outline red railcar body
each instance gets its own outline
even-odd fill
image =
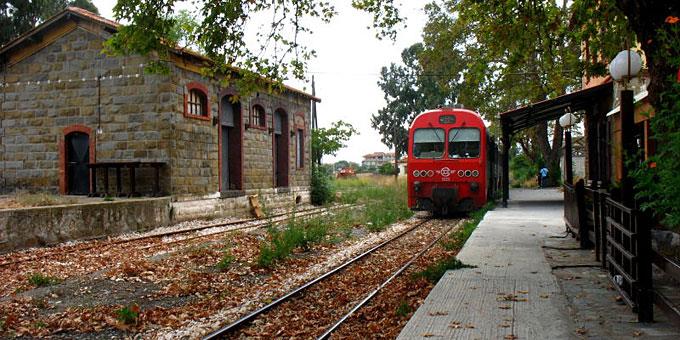
[[[460,211],[469,211],[483,206],[494,194],[497,174],[496,167],[497,154],[494,142],[489,136],[483,121],[479,114],[471,110],[454,108],[442,108],[422,113],[415,118],[409,129],[409,138],[407,172],[408,190],[408,205],[413,210],[424,210],[439,214]]]

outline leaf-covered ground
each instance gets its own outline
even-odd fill
[[[279,296],[294,287],[343,262],[354,255],[408,227],[415,219],[403,223],[397,223],[381,233],[368,233],[359,226],[338,235],[329,235],[327,241],[314,245],[307,251],[295,250],[292,256],[271,268],[262,268],[257,263],[261,243],[270,236],[263,229],[225,233],[179,242],[175,239],[149,239],[116,244],[105,241],[94,241],[62,246],[73,251],[35,260],[7,265],[0,267],[0,336],[51,336],[84,338],[119,337],[141,335],[148,338],[173,338],[179,336],[196,337],[233,320]],[[0,256],[2,262],[10,262],[14,257],[36,256],[56,249],[39,249]],[[221,268],[217,264],[224,260],[227,253],[230,260]]]

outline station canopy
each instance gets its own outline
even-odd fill
[[[524,129],[532,127],[544,121],[556,120],[566,112],[575,112],[584,109],[588,109],[592,108],[594,102],[599,102],[601,99],[611,95],[613,88],[613,83],[608,79],[601,84],[583,89],[551,99],[533,103],[523,107],[504,112],[500,115],[504,134],[511,135]]]

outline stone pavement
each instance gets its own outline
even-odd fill
[[[512,190],[508,208],[498,208],[488,213],[460,252],[458,258],[465,263],[477,267],[447,272],[401,332],[399,339],[439,338],[444,339],[513,339],[630,338],[634,337],[679,339],[680,331],[666,323],[640,324],[634,322],[635,316],[628,307],[617,303],[615,291],[611,290],[608,279],[589,250],[579,250],[575,241],[565,235],[563,218],[562,193],[553,189],[529,190]],[[579,264],[578,268],[564,268],[565,263]],[[657,320],[664,321],[661,313],[657,311]]]

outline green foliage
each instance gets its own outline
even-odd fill
[[[312,169],[311,188],[311,203],[315,205],[323,205],[329,203],[333,200],[334,192],[333,188],[331,184],[331,176],[329,171],[323,166],[313,165]]]
[[[454,270],[464,268],[473,268],[476,266],[471,266],[463,263],[454,256],[449,256],[449,257],[430,265],[423,270],[415,273],[413,275],[414,278],[424,278],[432,283],[437,283],[446,272],[448,270]]]
[[[403,50],[402,57],[403,66],[392,63],[389,67],[383,67],[381,71],[381,77],[378,84],[383,92],[387,105],[371,116],[371,126],[381,134],[381,141],[387,146],[396,150],[396,156],[399,157],[406,152],[408,145],[408,131],[406,127],[412,122],[416,115],[428,109],[442,106],[455,101],[456,91],[451,91],[447,88],[442,88],[434,77],[430,74],[426,74],[419,60],[420,55],[424,48],[422,43],[417,43]],[[449,61],[454,60],[455,56],[447,59]]]
[[[127,325],[136,325],[138,321],[139,315],[142,309],[138,305],[133,303],[133,304],[123,307],[117,310],[116,313],[118,320],[122,322]]]
[[[321,164],[321,158],[326,155],[335,155],[337,151],[344,147],[346,142],[353,136],[360,134],[352,125],[341,120],[338,121],[333,122],[329,128],[319,128],[312,131],[312,158],[317,164]]]
[[[231,253],[229,250],[225,250],[222,257],[218,263],[217,262],[216,267],[220,270],[224,270],[226,269],[234,262],[235,258]]]
[[[44,275],[40,273],[36,273],[29,276],[28,281],[31,284],[37,287],[43,287],[52,285],[58,283],[60,280],[57,278],[49,276]]]
[[[511,185],[514,187],[522,187],[527,186],[528,183],[537,183],[537,179],[538,173],[541,163],[535,163],[525,154],[521,153],[513,156],[510,161],[510,172],[512,175],[512,180]]]
[[[396,315],[401,317],[405,317],[409,315],[413,310],[409,304],[405,301],[401,301],[396,310]]]
[[[655,115],[651,120],[652,139],[656,145],[656,154],[642,164],[633,175],[636,180],[637,198],[642,201],[641,208],[650,211],[669,228],[675,230],[680,230],[680,196],[677,191],[680,186],[680,156],[680,103],[680,83],[676,80],[677,74],[672,74],[665,81],[666,90],[660,95],[660,104]],[[662,47],[659,55],[667,59],[668,64],[673,66],[677,70],[680,66],[680,24],[675,24],[668,29],[659,31],[658,42]]]
[[[394,164],[390,163],[385,163],[378,168],[378,173],[382,175],[394,175],[396,171]]]
[[[3,45],[15,38],[35,27],[38,23],[43,22],[68,6],[80,7],[98,14],[97,8],[92,4],[90,0],[75,0],[71,1],[63,0],[5,0],[0,3],[0,45]]]

